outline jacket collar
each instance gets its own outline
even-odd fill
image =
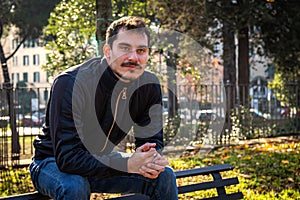
[[[114,87],[115,89],[116,84],[118,84],[118,87],[124,88],[125,87],[129,88],[138,83],[139,78],[135,80],[128,83],[126,83],[120,80],[119,79],[113,72],[109,65],[108,64],[106,59],[104,57],[101,61],[101,67],[104,67],[105,69],[103,73],[101,78],[100,79],[100,84],[103,84],[105,88],[109,91],[113,91]]]

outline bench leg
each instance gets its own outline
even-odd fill
[[[225,187],[217,187],[216,190],[217,188],[217,192],[219,196],[224,195],[226,195],[226,192]],[[212,173],[213,179],[216,181],[220,180],[221,182],[222,178],[221,175],[218,171],[217,173]]]

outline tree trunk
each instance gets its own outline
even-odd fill
[[[223,49],[224,69],[224,76],[223,78],[225,86],[227,84],[230,93],[226,93],[227,97],[227,103],[228,105],[227,110],[234,108],[235,97],[236,91],[235,93],[236,78],[236,74],[235,57],[236,59],[235,50],[234,30],[228,23],[224,22],[223,27],[223,45],[224,45]]]
[[[112,21],[112,5],[111,0],[96,0],[97,24],[96,34],[96,38],[98,45],[98,56],[103,56],[103,45],[105,44],[105,40],[106,30],[109,25]]]
[[[19,160],[20,153],[19,136],[16,127],[16,118],[14,108],[13,90],[13,86],[10,82],[9,73],[8,71],[7,60],[4,53],[2,44],[0,42],[0,58],[2,69],[4,80],[3,88],[6,90],[7,96],[7,100],[9,112],[10,122],[10,127],[12,135],[12,142],[11,146],[12,150],[12,160]],[[1,21],[0,23],[0,38],[2,37],[2,33],[3,27]]]
[[[178,111],[178,107],[177,94],[176,75],[176,57],[173,52],[168,52],[168,57],[166,62],[167,66],[167,78],[168,96],[168,118],[170,119],[175,117]]]
[[[236,59],[235,50],[234,28],[230,26],[230,24],[224,21],[223,26],[223,47],[224,71],[224,75],[223,79],[225,87],[226,99],[226,107],[225,124],[224,129],[227,129],[230,133],[231,129],[231,122],[230,118],[231,114],[230,114],[235,105],[236,89],[236,74],[235,57]]]
[[[240,30],[239,29],[238,44],[238,75],[239,95],[239,104],[245,106],[243,107],[248,107],[249,91],[249,42],[248,29],[247,27]]]
[[[177,57],[175,53],[168,51],[168,55],[166,60],[167,70],[167,80],[168,100],[168,118],[166,126],[165,137],[165,139],[166,143],[170,142],[176,135],[180,124],[176,117],[178,113],[178,104],[177,93],[176,72],[176,67]]]

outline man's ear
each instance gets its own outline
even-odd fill
[[[103,47],[103,52],[105,56],[108,61],[110,60],[111,49],[109,45],[107,44],[106,43]]]

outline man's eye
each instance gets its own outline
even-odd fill
[[[137,53],[140,54],[146,53],[147,51],[147,49],[145,48],[140,48],[142,49],[137,49]]]
[[[121,46],[120,49],[124,51],[130,51],[130,48],[125,46]]]

